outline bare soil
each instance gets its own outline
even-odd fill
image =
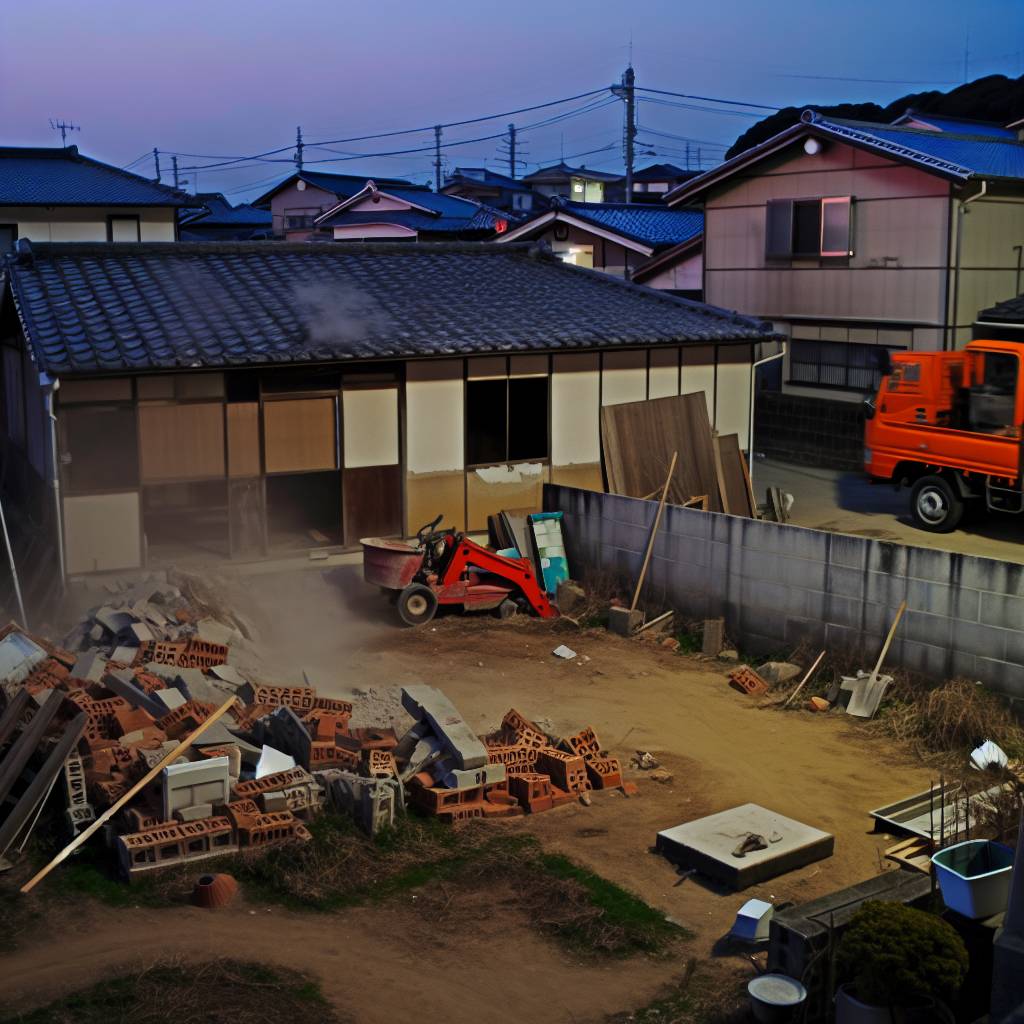
[[[326,694],[395,687],[415,679],[442,688],[480,733],[493,729],[510,705],[562,735],[591,724],[611,753],[626,762],[635,750],[650,750],[672,774],[672,782],[660,784],[633,770],[641,794],[595,793],[591,807],[577,805],[494,825],[533,833],[552,851],[562,852],[659,908],[695,934],[686,952],[703,960],[716,957],[716,947],[746,898],[802,902],[878,874],[887,837],[872,834],[869,810],[926,787],[930,775],[910,750],[841,715],[760,709],[757,701],[727,687],[727,666],[682,656],[653,645],[559,623],[446,615],[417,630],[405,629],[380,593],[362,584],[358,566],[217,579],[218,590],[249,622],[266,680],[294,683],[309,668]],[[646,1003],[683,971],[679,960],[579,962],[529,930],[506,893],[457,892],[440,915],[417,908],[415,897],[326,915],[297,913],[240,902],[221,911],[88,908],[28,937],[14,954],[0,958],[0,1005],[19,1009],[91,983],[115,967],[159,956],[231,956],[306,970],[322,979],[325,995],[354,1020],[370,1022],[408,1019],[412,1005],[448,1021],[595,1021]],[[749,801],[834,833],[835,856],[738,894],[720,891],[696,875],[681,881],[672,866],[651,851],[658,830]],[[753,973],[749,961],[717,958],[710,969],[725,985],[736,986]],[[561,642],[579,653],[571,662],[551,656]]]

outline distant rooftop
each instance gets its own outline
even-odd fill
[[[188,205],[189,199],[184,193],[136,174],[82,155],[76,146],[54,148],[0,147],[0,205],[85,206],[148,206],[179,207]]]
[[[622,174],[604,172],[592,170],[582,167],[574,167],[563,162],[543,168],[523,176],[522,181],[529,183],[537,183],[549,181],[559,181],[573,177],[577,177],[600,182],[620,182],[623,178]]]
[[[922,127],[936,131],[977,136],[981,135],[1014,140],[1017,138],[1016,132],[1010,128],[997,123],[980,121],[941,115],[935,115],[911,109],[892,122],[893,126]]]
[[[271,226],[271,216],[269,211],[245,203],[233,207],[222,193],[202,193],[191,197],[196,204],[195,208],[186,210],[180,220],[182,226],[200,224],[205,227],[265,227],[269,230]]]
[[[250,205],[258,206],[267,204],[273,196],[282,189],[300,180],[316,187],[335,194],[340,198],[346,198],[356,194],[364,188],[367,181],[372,179],[381,185],[413,187],[418,187],[408,180],[399,178],[379,177],[372,175],[358,175],[304,170],[292,174],[280,181],[262,195],[251,201]]]

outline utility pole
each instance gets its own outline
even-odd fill
[[[301,125],[296,128],[296,149],[294,159],[297,171],[300,172],[303,170],[303,150],[304,148]]]
[[[441,189],[441,170],[442,166],[441,157],[441,147],[442,129],[441,125],[434,126],[435,146],[435,157],[434,161],[435,177],[435,191],[439,193]]]
[[[510,177],[515,180],[516,174],[516,128],[513,122],[508,125],[509,137],[509,151],[508,155],[509,161]]]
[[[691,167],[690,158],[690,143],[687,141],[685,144],[685,152],[686,170],[689,171]]]
[[[61,119],[57,120],[51,118],[49,122],[51,129],[55,131],[61,131],[62,147],[66,148],[66,136],[69,131],[81,130],[80,126],[70,122],[66,122]]]
[[[178,159],[176,155],[172,157],[173,179],[174,188],[179,189],[179,180]]]
[[[622,80],[626,109],[625,148],[626,178],[626,193],[625,202],[630,205],[633,201],[634,143],[637,132],[636,125],[635,91],[635,73],[630,63],[625,72]]]
[[[155,179],[157,183],[161,183],[161,172],[158,149],[154,147],[153,153],[155,168]]]

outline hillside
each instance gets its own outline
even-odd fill
[[[834,105],[819,105],[812,102],[785,108],[758,122],[740,136],[726,154],[728,159],[766,140],[797,122],[802,111],[810,107],[824,114],[844,118],[889,123],[911,108],[919,112],[1007,124],[1024,116],[1024,76],[1015,79],[993,74],[959,86],[945,93],[935,90],[908,94],[883,107],[875,103],[846,103]]]

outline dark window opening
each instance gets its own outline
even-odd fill
[[[16,224],[0,224],[0,254],[12,251],[18,236],[18,229]]]
[[[131,407],[105,406],[76,406],[64,408],[59,414],[60,432],[60,456],[64,469],[64,485],[71,492],[94,492],[136,488],[139,480],[137,427],[136,410]]]
[[[342,485],[340,471],[316,471],[270,476],[266,478],[266,510],[269,547],[274,550],[301,550],[342,543],[341,527],[342,519]]]
[[[794,200],[790,199],[768,200],[766,210],[765,255],[769,259],[812,258],[843,258],[853,254],[852,226],[852,197],[828,197],[819,199]]]
[[[819,201],[803,201],[794,203],[793,214],[793,255],[810,256],[818,256],[820,252],[821,210]]]
[[[468,381],[466,387],[467,465],[486,465],[513,461],[542,460],[548,458],[548,378],[544,376]]]
[[[142,488],[143,526],[149,560],[157,562],[200,560],[229,557],[227,483],[224,479],[194,482],[146,485]]]
[[[884,365],[883,348],[874,345],[839,342],[827,342],[794,340],[791,346],[789,383],[796,385],[804,384],[865,392],[876,392],[880,384]]]

